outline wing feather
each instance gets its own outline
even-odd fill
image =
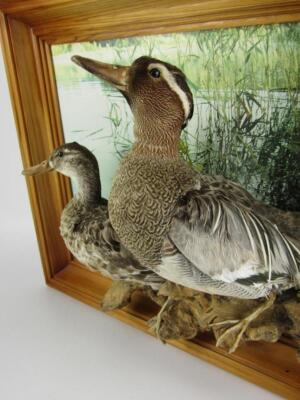
[[[284,283],[286,288],[296,284],[299,279],[300,251],[296,245],[273,224],[267,219],[261,216],[251,208],[251,196],[236,184],[224,180],[216,185],[201,185],[201,181],[196,185],[197,189],[188,191],[181,199],[172,221],[168,237],[181,255],[187,260],[190,268],[194,268],[212,279],[233,284],[245,279],[253,286],[259,276],[266,283],[277,285],[278,281]],[[194,285],[192,272],[189,277],[190,281],[190,288]]]

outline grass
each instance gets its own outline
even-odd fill
[[[55,65],[59,85],[69,84],[70,82],[97,79],[69,62],[70,55],[75,53],[109,62],[129,65],[134,59],[145,54],[158,58],[176,65],[184,71],[194,95],[195,105],[195,113],[192,121],[181,136],[180,151],[183,158],[196,169],[211,174],[221,174],[240,183],[257,197],[272,205],[291,210],[300,210],[300,23],[295,23],[186,33],[181,33],[115,40],[110,41],[57,46],[53,46]],[[132,117],[125,112],[125,108],[107,91],[107,99],[110,103],[110,110],[106,117],[110,122],[115,151],[122,158],[132,145]]]

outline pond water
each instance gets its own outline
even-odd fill
[[[110,110],[110,104],[107,100],[107,92],[99,82],[91,81],[75,82],[71,84],[59,86],[58,89],[65,141],[66,142],[76,141],[91,150],[95,155],[99,163],[103,196],[107,198],[109,194],[112,180],[119,163],[119,159],[115,151],[114,140],[114,135],[112,129],[112,124],[108,117]],[[123,107],[127,106],[121,96],[116,92],[111,92],[110,97],[113,102],[118,104]]]
[[[193,118],[181,135],[180,148],[181,156],[197,170],[210,174],[219,174],[238,182],[256,197],[278,208],[300,211],[300,24],[290,23],[205,31],[169,34],[60,45],[52,47],[64,132],[66,141],[77,141],[93,151],[99,162],[104,197],[109,195],[112,179],[118,166],[119,161],[130,148],[133,140],[131,111],[122,95],[70,61],[72,55],[76,54],[110,63],[129,65],[137,58],[143,55],[149,55],[175,65],[184,71],[194,96],[195,110]]]

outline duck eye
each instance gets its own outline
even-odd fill
[[[151,76],[155,78],[159,78],[160,76],[160,70],[156,68],[154,68],[149,71],[149,72]]]
[[[62,156],[63,158],[63,151],[58,151],[57,156],[61,158]]]

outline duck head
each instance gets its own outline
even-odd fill
[[[186,81],[186,77],[182,71],[176,67],[167,63],[150,57],[144,56],[135,60],[131,66],[122,66],[109,64],[86,58],[79,56],[73,56],[72,61],[93,74],[111,84],[124,95],[133,113],[134,117],[135,134],[137,141],[153,147],[166,146],[171,146],[173,142],[177,144],[179,139],[180,133],[187,123],[193,114],[193,97]]]
[[[55,170],[56,171],[75,180],[77,188],[77,194],[82,196],[87,199],[99,201],[101,194],[99,171],[98,163],[94,154],[85,147],[76,142],[72,142],[60,146],[52,152],[47,160],[45,160],[39,164],[23,170],[21,174],[28,176],[34,176]]]
[[[22,170],[22,174],[32,176],[55,170],[71,178],[75,178],[83,174],[84,175],[91,170],[98,170],[98,165],[96,157],[85,147],[75,142],[67,143],[56,148],[50,155],[48,159],[35,166]]]

